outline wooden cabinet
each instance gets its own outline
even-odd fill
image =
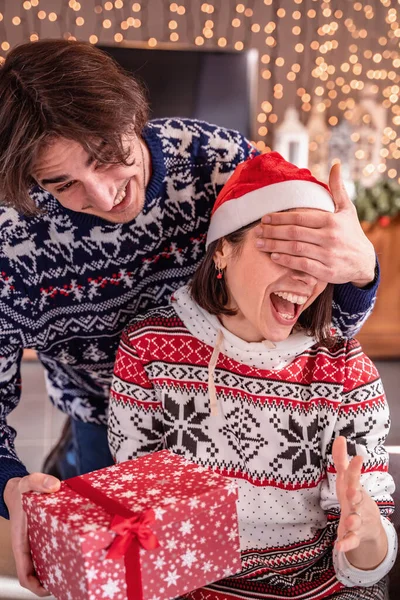
[[[382,227],[378,224],[366,224],[362,227],[375,247],[379,260],[381,269],[381,283],[379,287],[376,304],[372,314],[356,337],[362,345],[365,352],[372,358],[400,358],[400,215],[386,227]]]

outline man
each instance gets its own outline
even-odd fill
[[[20,583],[39,595],[45,594],[33,571],[20,497],[27,490],[50,492],[58,489],[58,480],[42,473],[29,475],[14,452],[14,431],[6,424],[6,417],[19,401],[21,356],[24,347],[35,348],[45,368],[50,400],[71,418],[78,472],[83,473],[110,463],[106,439],[106,412],[113,364],[121,330],[135,314],[167,301],[170,294],[190,278],[202,257],[211,209],[217,194],[237,164],[255,155],[256,151],[240,134],[201,122],[179,119],[162,119],[147,123],[147,104],[139,85],[117,67],[108,56],[86,43],[50,40],[19,46],[9,54],[0,72],[0,188],[4,206],[0,211],[0,465],[1,515],[11,519],[12,541]],[[301,213],[274,214],[260,226],[257,245],[279,263],[311,274],[320,279],[343,285],[335,286],[333,320],[346,336],[355,333],[373,306],[378,280],[373,247],[362,232],[354,208],[344,192],[337,167],[331,173],[330,183],[337,210],[335,215],[319,215],[311,220]]]

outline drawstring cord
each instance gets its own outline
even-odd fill
[[[218,404],[217,400],[215,383],[214,378],[214,374],[216,365],[220,352],[221,347],[223,340],[223,334],[222,330],[218,330],[216,338],[216,342],[209,362],[208,369],[208,382],[209,390],[210,406],[211,416],[218,416]]]

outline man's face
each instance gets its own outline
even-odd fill
[[[40,186],[55,196],[62,206],[74,211],[95,215],[113,223],[125,223],[131,221],[141,212],[144,203],[146,179],[150,168],[150,157],[147,147],[135,137],[126,140],[126,144],[130,151],[129,162],[134,163],[130,166],[98,163],[90,157],[80,144],[74,141],[63,138],[57,138],[42,151],[35,165],[33,176]]]

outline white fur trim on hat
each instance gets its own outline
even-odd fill
[[[270,213],[284,211],[289,209],[308,208],[318,209],[333,213],[335,209],[334,201],[329,193],[322,185],[313,182],[298,180],[290,180],[269,185],[252,191],[239,198],[226,201],[216,210],[211,219],[206,242],[206,248],[214,241],[238,230],[243,227],[259,220],[265,215]]]

